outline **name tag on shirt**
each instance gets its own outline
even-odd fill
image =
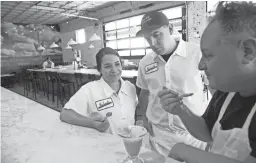
[[[108,108],[115,106],[114,105],[112,98],[105,98],[107,99],[103,99],[95,102],[95,104],[97,108],[98,111],[104,110]]]
[[[146,66],[145,67],[145,73],[148,74],[152,73],[158,70],[158,63],[156,62],[151,64],[150,64]]]

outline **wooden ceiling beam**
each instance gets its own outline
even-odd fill
[[[45,18],[45,19],[40,21],[40,23],[45,24],[43,23],[50,22],[55,19],[56,16],[59,16],[57,15],[53,16],[55,17],[48,19],[49,18]],[[66,11],[66,9],[62,8],[65,6],[73,2],[74,1],[67,1],[66,3],[58,7],[65,10],[65,11],[59,13],[59,14],[67,12]]]
[[[14,10],[18,5],[22,3],[22,1],[18,2],[14,5],[15,6],[0,18],[3,19],[4,19],[5,15],[6,16]]]
[[[23,12],[14,18],[13,17],[12,22],[13,22],[19,17],[24,14],[24,13],[30,9],[34,6],[40,3],[42,1],[39,1],[30,5],[29,6],[26,10],[23,11],[25,12]]]

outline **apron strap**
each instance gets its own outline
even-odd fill
[[[243,127],[244,129],[248,129],[250,125],[252,119],[256,111],[256,102],[255,105],[253,107],[246,120]]]
[[[227,95],[229,96],[227,96],[225,101],[224,104],[223,104],[219,114],[218,119],[216,122],[217,124],[223,116],[228,106],[235,94],[235,92],[232,92]]]

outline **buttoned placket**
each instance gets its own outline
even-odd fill
[[[167,62],[162,58],[162,56],[157,55],[156,57],[155,55],[154,61],[161,62],[164,64],[165,77],[164,81],[165,79],[165,86],[170,89],[172,90],[171,79],[170,73],[168,73],[170,69],[171,61],[171,57],[172,59],[173,55],[171,55]],[[173,125],[173,115],[168,114],[169,127],[171,125]]]
[[[156,54],[155,59],[154,57],[154,61],[158,63],[159,64],[159,62],[163,62],[160,64],[164,64],[165,66],[165,74],[166,74],[166,65],[167,62],[160,56]],[[166,79],[164,79],[164,83],[168,82],[167,81],[167,79],[166,75],[163,77]],[[157,65],[159,66],[161,65]]]
[[[125,94],[122,89],[124,83],[122,83],[121,87],[118,93],[113,93],[114,98],[117,98],[118,100],[119,105],[121,110],[121,118],[119,119],[125,119],[126,118],[123,105],[124,101],[123,102],[121,96],[124,96],[120,94]]]
[[[121,86],[121,87],[118,93],[114,92],[110,86],[108,85],[107,84],[105,81],[102,81],[104,89],[105,88],[107,88],[108,86],[109,90],[107,90],[107,93],[110,89],[112,91],[112,94],[110,95],[113,100],[113,102],[116,101],[118,101],[118,104],[121,108],[120,107],[121,111],[120,109],[121,113],[121,117],[124,117],[124,113],[122,103],[120,96],[120,94],[122,90],[122,85],[124,84],[122,81]],[[117,100],[114,100],[114,98],[117,98]],[[113,105],[118,105],[116,103]],[[104,80],[102,77],[101,80]]]
[[[165,64],[165,83],[166,87],[172,90],[173,90],[173,88],[171,82],[171,76],[169,70],[170,72],[170,68],[173,55],[171,55],[167,62]],[[169,126],[173,126],[174,128],[173,124],[174,122],[173,118],[173,115],[168,114],[168,116]]]

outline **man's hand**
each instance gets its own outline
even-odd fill
[[[94,128],[99,131],[101,132],[105,132],[109,127],[110,126],[109,122],[107,118],[105,118],[104,121],[100,122],[102,121],[94,121]]]
[[[184,154],[186,154],[187,149],[186,151],[187,146],[185,144],[181,143],[178,143],[174,145],[171,150],[169,154],[168,153],[168,157],[172,158],[178,161],[183,162],[185,161]]]
[[[179,94],[173,91],[166,88],[166,87],[162,87],[164,88],[158,92],[158,96],[160,99],[160,101],[162,108],[166,111],[171,114],[178,115],[180,114],[182,107],[181,109],[182,102],[182,98],[184,97],[179,96]]]

